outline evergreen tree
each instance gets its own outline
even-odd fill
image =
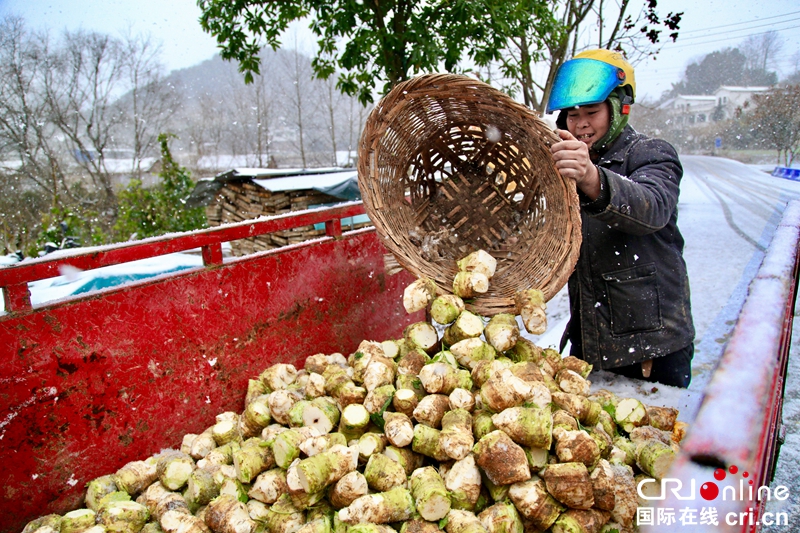
[[[133,180],[119,196],[119,216],[114,229],[123,239],[142,238],[161,235],[172,232],[188,231],[205,227],[206,223],[203,207],[186,208],[185,203],[194,186],[189,171],[175,161],[169,149],[169,140],[176,135],[162,132],[158,137],[161,150],[162,169],[159,175],[162,181],[153,188],[144,188],[140,180]]]
[[[680,95],[711,95],[722,85],[739,86],[771,86],[777,84],[777,73],[761,67],[748,67],[752,62],[737,48],[726,48],[706,55],[698,62],[694,62],[687,66],[682,80],[672,86],[672,90],[668,92],[667,97],[673,97]]]

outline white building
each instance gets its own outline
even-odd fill
[[[738,111],[746,112],[753,104],[752,99],[753,95],[768,92],[770,87],[763,86],[743,87],[731,86],[721,86],[711,95],[680,95],[661,104],[659,108],[670,112],[678,124],[699,125],[712,121],[712,117],[718,120],[723,120],[735,117]]]
[[[712,95],[707,96],[703,95],[680,95],[661,104],[660,109],[665,109],[671,112],[677,124],[702,124],[710,121],[713,112],[716,106],[716,97]]]
[[[753,104],[752,95],[765,93],[769,91],[772,87],[764,86],[736,87],[737,86],[722,86],[713,94],[717,99],[717,105],[720,106],[724,114],[723,119],[733,118],[736,114],[736,110],[740,109],[745,113]]]

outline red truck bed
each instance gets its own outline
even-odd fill
[[[372,228],[342,234],[340,219],[364,213],[361,203],[338,207],[247,222],[213,229],[84,251],[56,259],[43,258],[0,269],[0,281],[8,313],[0,316],[0,495],[0,533],[19,532],[27,521],[46,513],[62,513],[81,506],[86,482],[134,460],[146,458],[164,448],[179,447],[184,433],[199,433],[213,423],[216,413],[242,410],[247,381],[275,362],[300,363],[313,353],[353,352],[361,340],[398,338],[406,324],[424,319],[422,312],[409,317],[402,308],[401,293],[412,277],[405,272],[389,277],[384,270],[384,248]],[[794,201],[787,209],[750,292],[738,322],[671,474],[686,486],[711,480],[715,468],[736,465],[760,486],[769,482],[778,428],[797,283],[800,234],[800,203]],[[58,275],[60,265],[71,265],[84,270],[201,247],[205,266],[32,309],[26,283]],[[221,243],[251,236],[325,221],[327,238],[223,262]],[[752,508],[756,517],[764,510],[757,502],[670,498],[653,505],[673,509],[719,506],[720,526],[694,526],[692,531],[751,531],[750,525],[725,524],[724,515]]]
[[[316,353],[351,353],[363,339],[380,340],[401,336],[404,326],[425,315],[407,316],[401,304],[402,289],[413,280],[407,272],[388,277],[384,272],[383,249],[373,229],[342,233],[338,219],[364,213],[361,204],[344,206],[125,245],[111,246],[57,260],[43,258],[0,269],[0,286],[7,288],[6,310],[23,309],[0,316],[0,465],[0,532],[19,532],[29,520],[46,513],[62,513],[81,506],[86,481],[113,472],[128,461],[150,456],[164,448],[179,447],[183,434],[200,432],[213,423],[216,413],[242,410],[247,381],[275,362],[288,362],[301,366],[306,356]],[[58,265],[68,264],[85,269],[199,247],[203,249],[206,266],[34,309],[26,305],[27,281],[58,275]],[[242,237],[327,221],[330,237],[222,262],[221,243]]]

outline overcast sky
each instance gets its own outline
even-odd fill
[[[636,74],[639,98],[648,95],[655,98],[680,79],[687,64],[715,50],[738,44],[748,36],[773,30],[778,31],[784,41],[779,67],[781,76],[792,72],[791,60],[800,50],[800,3],[796,0],[771,0],[764,2],[749,0],[659,0],[658,10],[662,14],[684,11],[678,43],[665,46],[657,58],[637,65]],[[65,28],[97,30],[113,34],[121,34],[129,28],[138,33],[149,33],[162,43],[163,61],[169,70],[190,66],[209,58],[216,52],[216,45],[213,38],[201,30],[197,21],[200,13],[195,0],[0,0],[0,15],[14,14],[22,16],[34,28],[47,28],[56,34]]]

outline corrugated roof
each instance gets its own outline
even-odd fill
[[[187,207],[195,207],[208,205],[213,199],[218,190],[222,188],[225,183],[233,181],[249,181],[271,192],[302,190],[315,190],[346,201],[360,200],[360,193],[357,182],[357,170],[335,168],[305,169],[275,169],[245,168],[234,168],[219,174],[212,179],[199,180],[186,203]]]
[[[267,179],[252,179],[254,183],[272,192],[311,189],[325,191],[321,189],[330,189],[349,181],[357,178],[357,171],[347,171],[345,172],[307,174],[285,177],[275,177]]]
[[[213,179],[224,182],[232,180],[257,179],[271,179],[294,176],[327,174],[332,173],[348,172],[351,170],[333,167],[313,169],[273,169],[261,168],[237,167],[230,170],[217,174]]]

